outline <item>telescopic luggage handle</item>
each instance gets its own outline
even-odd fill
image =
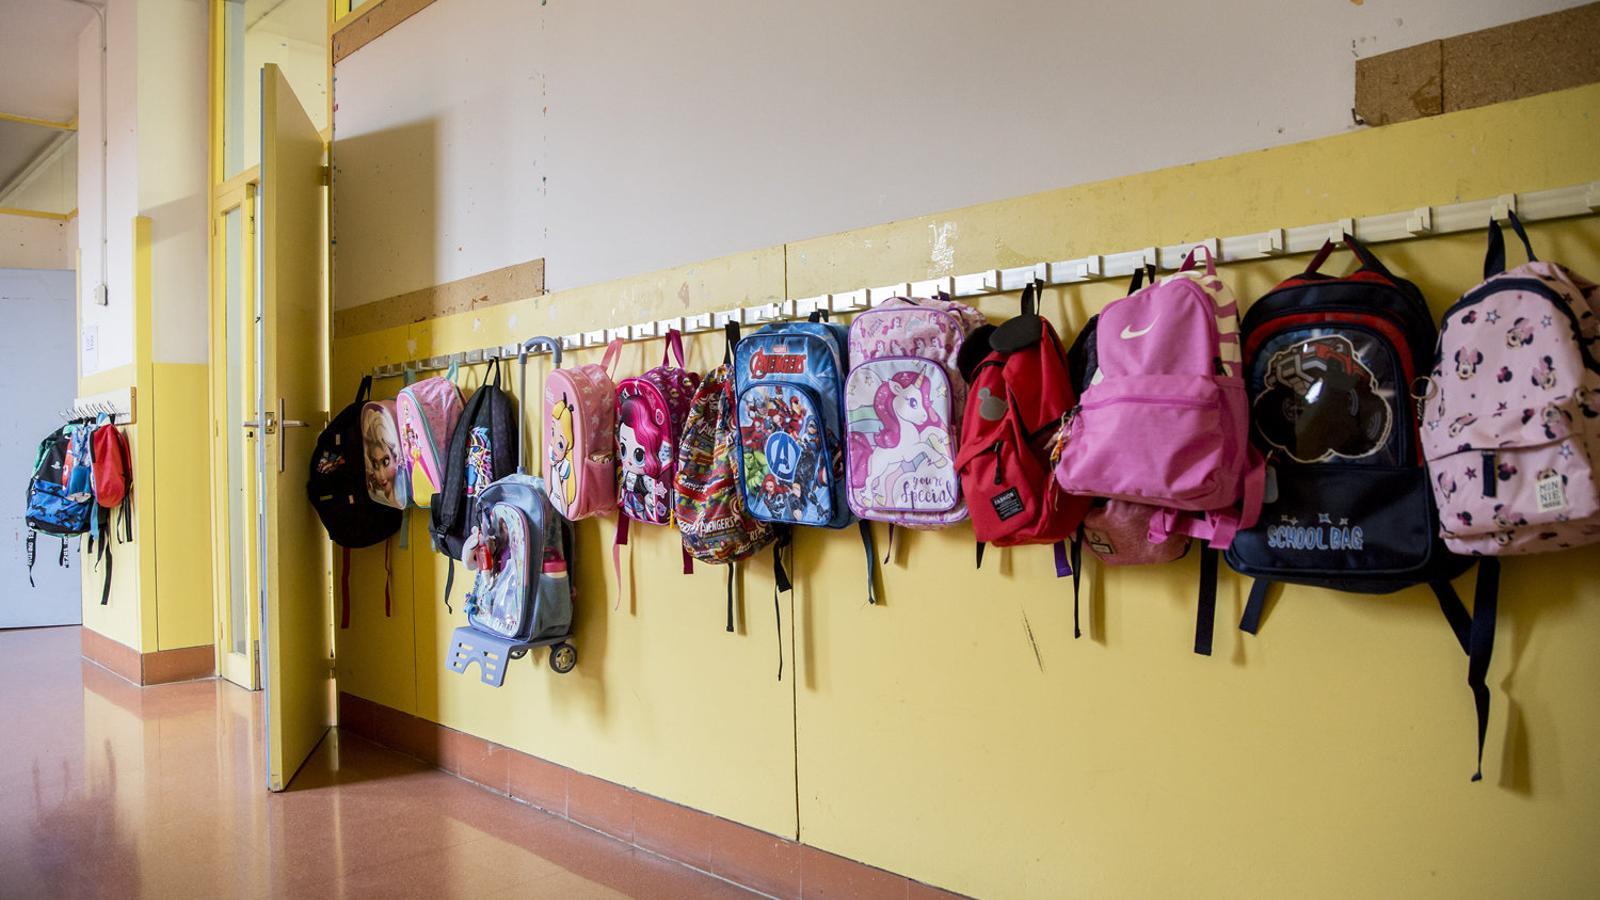
[[[517,474],[527,474],[525,464],[527,444],[524,419],[526,401],[526,372],[529,353],[540,347],[545,347],[551,352],[554,367],[559,367],[561,362],[561,347],[559,339],[548,336],[534,336],[521,343],[518,355],[519,369],[519,390],[517,398],[517,432],[519,448]]]

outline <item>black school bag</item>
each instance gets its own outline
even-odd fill
[[[365,471],[364,444],[360,420],[362,407],[369,396],[372,378],[363,378],[353,401],[334,416],[326,428],[318,435],[311,459],[307,485],[308,498],[332,541],[342,548],[341,605],[341,627],[349,627],[349,550],[375,545],[386,540],[398,531],[402,522],[402,511],[374,502],[368,494]]]
[[[1253,442],[1268,461],[1266,497],[1257,526],[1239,531],[1224,557],[1231,568],[1255,579],[1240,628],[1251,635],[1258,631],[1272,584],[1301,584],[1363,594],[1386,594],[1424,583],[1432,589],[1464,652],[1471,642],[1471,619],[1449,581],[1470,567],[1472,560],[1448,552],[1437,532],[1437,516],[1420,446],[1412,384],[1430,372],[1438,331],[1420,289],[1390,272],[1364,245],[1346,233],[1344,241],[1362,265],[1342,278],[1318,272],[1334,247],[1326,242],[1305,271],[1283,282],[1250,306],[1241,323]],[[1480,569],[1479,599],[1494,589]]]
[[[475,497],[494,482],[514,473],[517,468],[520,436],[515,407],[500,385],[501,369],[496,359],[490,380],[477,390],[467,402],[452,434],[443,466],[444,485],[431,501],[429,530],[434,549],[451,559],[446,585],[445,600],[448,609],[454,576],[454,562],[462,558],[462,547],[476,517]]]

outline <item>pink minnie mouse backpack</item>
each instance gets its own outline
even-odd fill
[[[627,544],[629,519],[655,525],[673,525],[673,495],[680,436],[701,376],[685,370],[681,333],[675,329],[668,331],[662,364],[639,376],[624,379],[617,387],[616,439],[618,458],[618,505],[620,513],[613,557],[620,576],[620,558],[615,549]],[[686,550],[683,556],[684,573],[692,572],[692,559]]]
[[[544,384],[545,449],[543,469],[549,498],[557,513],[570,521],[610,513],[616,506],[616,390],[611,376],[623,343],[619,338],[608,345],[601,362],[561,369],[561,349],[554,341],[548,342],[554,365]]]
[[[956,464],[967,385],[956,363],[967,336],[986,323],[979,311],[941,295],[938,299],[897,297],[853,317],[849,334],[850,369],[846,382],[848,504],[857,517],[913,528],[940,528],[968,518]]]

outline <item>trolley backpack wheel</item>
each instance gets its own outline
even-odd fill
[[[565,674],[571,672],[575,667],[577,659],[576,648],[571,644],[562,642],[552,646],[549,658],[550,667],[559,674]]]

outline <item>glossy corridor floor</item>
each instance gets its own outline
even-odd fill
[[[497,795],[354,737],[331,732],[286,793],[271,796],[264,787],[259,695],[216,680],[140,688],[81,658],[76,627],[0,632],[0,898],[427,897],[747,897],[752,895],[722,882]]]

